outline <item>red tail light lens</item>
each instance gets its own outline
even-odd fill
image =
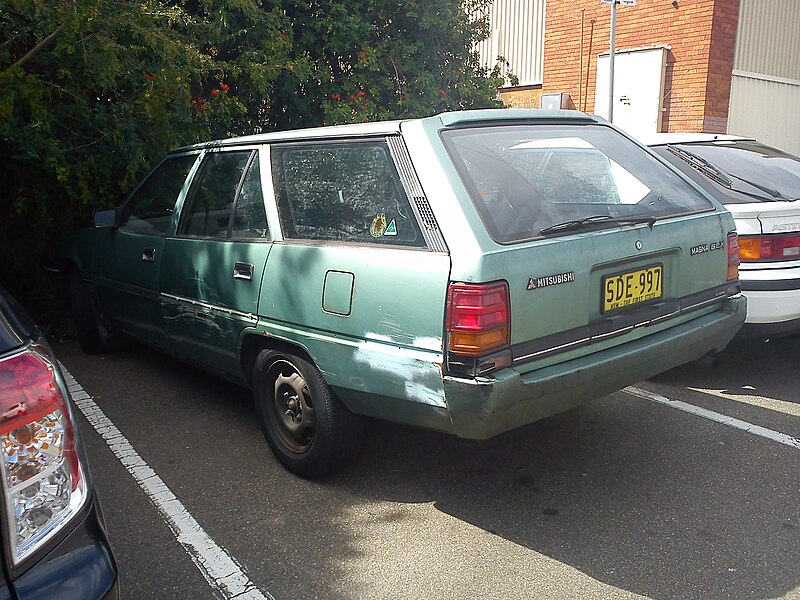
[[[2,473],[2,490],[5,496],[9,522],[8,534],[14,562],[18,562],[39,547],[76,513],[86,498],[86,489],[75,445],[75,433],[65,398],[56,380],[53,367],[45,355],[35,347],[0,362],[0,469]]]
[[[730,281],[738,279],[739,275],[738,269],[740,262],[739,254],[740,250],[737,234],[735,233],[729,233],[727,237],[728,268],[727,269],[727,280]]]
[[[452,353],[465,356],[481,356],[509,345],[510,335],[510,305],[508,285],[504,281],[488,284],[451,283],[448,289],[447,311],[446,320],[449,337],[449,349]]]
[[[739,238],[740,255],[741,261],[756,261],[771,260],[775,261],[800,259],[800,234],[785,235],[749,236]]]

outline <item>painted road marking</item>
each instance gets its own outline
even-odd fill
[[[155,472],[143,460],[128,441],[69,372],[61,365],[66,384],[76,405],[90,423],[106,442],[112,451],[146,494],[209,584],[226,599],[247,600],[274,600],[273,596],[260,590],[252,583],[242,567],[226,550],[215,543]]]
[[[756,388],[743,387],[741,393],[737,393],[729,391],[713,389],[697,388],[687,386],[686,389],[719,397],[730,401],[732,400],[740,403],[780,412],[791,415],[796,417],[800,417],[800,404],[794,402],[761,396],[756,395]],[[750,390],[753,394],[746,394]]]
[[[659,394],[635,387],[627,387],[622,390],[634,396],[650,400],[732,427],[791,447],[800,450],[800,439],[753,424],[719,413],[695,406],[679,400],[673,400]]]

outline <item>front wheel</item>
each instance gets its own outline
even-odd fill
[[[318,369],[305,359],[290,353],[262,350],[256,359],[253,377],[254,399],[264,435],[273,453],[286,469],[302,477],[313,478],[324,476],[341,468],[359,453],[363,437],[363,425],[362,418],[350,412],[331,391]]]

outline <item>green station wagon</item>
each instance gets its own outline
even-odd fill
[[[429,118],[280,132],[212,142],[171,151],[118,209],[95,212],[94,227],[69,234],[63,248],[64,270],[81,344],[90,353],[105,350],[114,334],[124,334],[252,388],[265,436],[276,457],[292,472],[311,478],[333,471],[358,452],[367,415],[481,440],[552,415],[673,367],[721,351],[742,325],[746,307],[738,283],[738,255],[733,219],[717,202],[649,151],[600,119],[569,111],[487,110],[448,113]]]

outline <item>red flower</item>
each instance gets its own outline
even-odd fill
[[[358,98],[354,95],[352,95],[348,98],[352,101],[356,101],[357,99]]]
[[[220,87],[222,90],[227,92],[229,89],[229,85],[226,84],[221,82],[220,85]]]
[[[365,92],[363,91],[359,91],[358,94],[358,96],[363,98],[364,96],[365,98]]]
[[[330,97],[333,100],[337,102],[341,101],[341,96],[338,94],[331,94]]]
[[[362,62],[366,59],[367,50],[365,49],[363,49],[359,52],[358,59],[361,63]]]
[[[445,96],[446,94],[445,90],[438,87],[435,87],[435,89],[441,96]]]
[[[144,78],[149,81],[153,81],[156,79],[156,75],[154,74],[146,74],[145,73]]]
[[[195,107],[198,112],[202,112],[204,109],[207,102],[207,99],[200,97],[191,97],[191,100]]]
[[[210,91],[211,96],[216,96],[219,92],[219,90],[218,89],[214,89]]]

